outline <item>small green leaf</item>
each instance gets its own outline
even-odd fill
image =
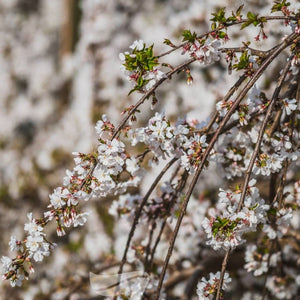
[[[138,86],[135,86],[133,89],[132,88],[128,94],[128,97],[130,95],[135,91],[139,90]]]
[[[244,6],[244,4],[243,4],[240,6],[239,7],[236,12],[236,15],[242,17],[241,14],[241,12]]]
[[[239,59],[239,62],[233,65],[233,68],[237,70],[241,70],[246,68],[248,66],[249,62],[249,56],[247,52],[248,51],[246,51],[242,53]]]
[[[253,21],[256,20],[256,15],[255,15],[251,12],[250,11],[247,13],[247,17],[248,19]]]
[[[234,16],[230,16],[232,17],[228,17],[227,20],[228,23],[237,21],[237,18]]]
[[[164,42],[163,43],[169,46],[174,48],[176,46],[168,39],[164,39]]]
[[[222,23],[226,22],[225,13],[225,8],[223,8],[219,9],[216,13],[212,13],[212,16],[215,16],[211,19],[210,19],[211,21],[218,22],[222,24]]]
[[[249,20],[245,22],[241,25],[241,29],[243,29],[247,27],[252,24],[252,21]]]
[[[260,22],[267,22],[267,21],[266,17],[261,17],[260,20]]]
[[[272,14],[274,12],[281,11],[283,7],[287,7],[290,6],[290,2],[286,2],[285,0],[281,1],[274,1],[275,4],[272,6],[271,10]]]
[[[219,31],[218,34],[219,38],[223,39],[224,37],[225,39],[226,33],[223,31]]]
[[[197,37],[197,35],[194,31],[192,34],[190,30],[184,30],[182,34],[183,38],[182,42],[183,41],[187,41],[191,43],[194,43]]]

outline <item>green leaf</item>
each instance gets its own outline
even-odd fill
[[[125,63],[123,64],[128,71],[135,71],[142,74],[146,73],[148,71],[152,71],[155,66],[159,64],[158,61],[157,57],[153,56],[153,48],[154,44],[146,48],[145,44],[142,50],[140,50],[134,49],[131,54],[126,54],[125,57]]]
[[[241,25],[241,29],[243,29],[247,27],[252,24],[252,21],[249,20],[245,22]]]
[[[226,33],[223,31],[219,31],[218,34],[219,38],[223,39],[224,37],[225,39]]]
[[[251,12],[250,11],[247,13],[247,17],[248,19],[253,21],[256,20],[256,15],[255,15]]]
[[[212,16],[215,16],[211,19],[210,19],[211,21],[218,22],[221,24],[226,22],[225,13],[225,8],[223,8],[219,9],[216,13],[212,13]]]
[[[274,1],[275,4],[272,6],[271,10],[272,14],[274,12],[281,11],[283,7],[287,7],[290,6],[290,2],[286,2],[285,0],[281,1]]]
[[[227,20],[228,23],[237,21],[237,18],[234,16],[230,16],[232,17],[228,17]]]
[[[260,20],[260,22],[267,22],[267,21],[266,17],[262,17],[258,20]]]
[[[243,29],[248,26],[252,24],[255,26],[256,26],[262,22],[264,22],[258,19],[258,15],[253,14],[252,12],[248,12],[247,14],[247,18],[248,20],[241,25],[241,29]]]
[[[139,76],[137,82],[137,86],[140,87],[142,86],[143,79],[142,76]]]
[[[244,6],[244,4],[243,4],[240,6],[239,7],[236,12],[236,15],[242,17],[241,14],[241,12]]]
[[[197,35],[194,31],[192,34],[190,30],[184,30],[182,34],[183,38],[182,42],[183,41],[187,41],[191,43],[194,43],[197,37]]]
[[[246,50],[245,52],[243,52],[239,59],[239,62],[233,65],[233,68],[237,70],[241,70],[246,68],[248,66],[249,62],[249,56]]]
[[[134,92],[140,89],[138,88],[140,87],[136,86],[134,88],[129,91],[128,96],[130,95]]]
[[[164,42],[163,43],[171,47],[175,47],[175,45],[168,39],[164,39]]]

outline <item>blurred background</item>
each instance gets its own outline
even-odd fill
[[[180,34],[185,28],[201,33],[210,29],[209,21],[211,12],[220,7],[226,7],[229,12],[240,5],[239,1],[222,0],[218,1],[180,0],[149,0],[145,1],[125,0],[0,0],[0,193],[0,228],[1,232],[0,249],[1,255],[10,255],[8,244],[11,234],[21,239],[27,212],[33,211],[35,217],[39,217],[46,209],[52,189],[61,185],[65,170],[73,166],[72,151],[90,152],[97,143],[94,125],[104,112],[114,122],[120,120],[122,111],[137,100],[137,96],[127,96],[131,87],[120,70],[119,53],[127,50],[134,40],[143,39],[148,46],[153,43],[156,55],[170,49],[162,43],[166,37],[177,45],[181,40]],[[50,239],[58,243],[58,247],[44,263],[35,266],[36,274],[20,288],[11,288],[8,282],[0,282],[0,299],[89,299],[88,272],[112,259],[107,253],[116,253],[116,232],[111,217],[99,202],[87,203],[91,215],[85,227],[74,230],[58,240],[54,228],[47,229]],[[188,87],[184,74],[180,74],[162,87],[157,95],[160,101],[155,110],[166,111],[170,120],[178,116],[206,120],[217,100],[221,98],[236,77],[228,77],[226,66],[223,62],[207,67],[193,67],[194,84]],[[248,10],[262,13],[269,12],[271,1],[243,1]],[[175,65],[183,61],[184,57],[177,53],[164,60]],[[147,104],[139,122],[154,114]],[[251,41],[257,33],[244,32]],[[238,41],[239,31],[232,34]],[[265,31],[272,36],[272,28]]]

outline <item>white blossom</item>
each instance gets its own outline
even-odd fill
[[[134,41],[132,45],[129,46],[130,49],[137,49],[139,51],[143,49],[144,45],[144,44],[143,40],[137,40],[135,41]]]
[[[289,115],[294,111],[297,109],[297,100],[295,99],[290,99],[286,98],[282,100],[284,106],[286,111],[286,114]]]
[[[198,299],[200,300],[213,299],[215,298],[219,283],[220,279],[220,273],[219,271],[216,273],[210,273],[209,275],[209,279],[207,280],[206,278],[202,277],[200,282],[198,283],[197,287],[197,291]],[[225,272],[223,281],[222,290],[224,290],[228,289],[228,285],[231,281],[231,277],[230,279],[228,272]]]

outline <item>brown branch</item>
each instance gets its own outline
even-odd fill
[[[284,164],[283,173],[280,179],[280,182],[275,195],[272,202],[272,207],[277,201],[279,205],[278,209],[279,208],[280,209],[282,207],[283,203],[282,204],[283,194],[283,190],[285,185],[286,179],[286,175],[288,168],[289,165],[287,161],[285,161]]]
[[[274,240],[272,240],[270,246],[270,250],[267,262],[267,268],[268,270],[266,274],[265,273],[263,288],[261,300],[264,300],[266,296],[267,292],[267,288],[266,285],[269,272],[270,259],[271,259],[272,250],[274,246],[275,245]]]
[[[151,226],[149,234],[149,239],[146,249],[144,264],[146,272],[148,271],[149,262],[149,258],[148,260],[150,253],[151,249],[151,245],[153,237],[154,232],[156,228],[156,223],[153,219]]]
[[[262,58],[266,58],[270,53],[270,52],[272,49],[266,51],[254,49],[247,46],[242,46],[244,47],[238,47],[222,48],[218,49],[222,52],[226,52],[225,53],[229,51],[236,52],[244,52],[245,50],[249,50],[251,54],[251,55],[255,55],[260,57]]]
[[[279,210],[282,206],[283,202],[283,192],[286,181],[286,176],[288,169],[289,164],[287,160],[286,159],[285,163],[282,176],[281,177],[279,185],[277,189],[276,195],[275,195],[271,205],[272,206],[274,205],[276,201],[279,203]],[[264,281],[262,296],[261,300],[264,300],[266,296],[267,291],[266,287],[267,277],[269,273],[270,261],[273,250],[275,240],[272,240],[271,242],[268,259],[267,264],[267,268],[268,270],[265,276]],[[278,243],[278,239],[276,236],[276,240]],[[291,132],[290,136],[292,134]]]
[[[279,109],[276,114],[274,118],[273,124],[271,126],[267,131],[268,136],[271,137],[278,127],[279,125],[282,113],[282,111],[283,110]]]
[[[168,216],[166,216],[162,223],[161,227],[155,242],[152,250],[151,255],[149,262],[149,267],[150,265],[149,269],[151,270],[153,265],[154,254],[155,254],[157,247],[159,243],[164,229],[167,222],[167,220]]]

